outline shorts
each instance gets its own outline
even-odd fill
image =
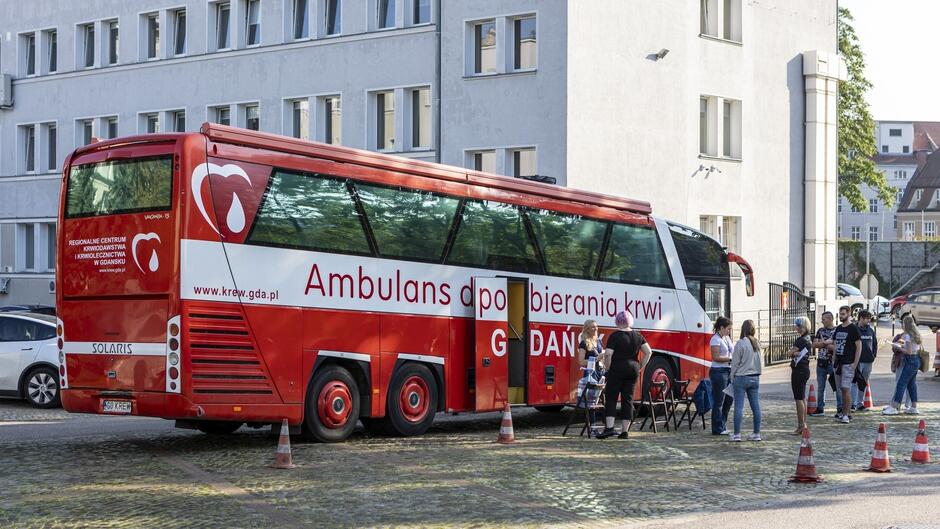
[[[838,386],[842,389],[851,389],[855,374],[855,369],[854,365],[850,364],[846,365],[837,366],[835,370]]]
[[[806,385],[810,376],[810,372],[808,366],[792,367],[791,378],[791,388],[793,395],[795,401],[805,400],[806,396]]]

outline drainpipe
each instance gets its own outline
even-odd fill
[[[443,2],[440,0],[435,0],[434,12],[435,14],[435,35],[436,39],[435,58],[435,81],[436,85],[433,91],[435,98],[436,107],[435,128],[435,153],[436,162],[442,163],[442,140],[441,136],[442,126],[441,127],[442,96],[441,92],[442,86],[442,32],[441,27]]]

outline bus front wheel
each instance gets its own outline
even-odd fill
[[[665,391],[668,393],[671,390],[675,375],[671,363],[665,358],[661,356],[653,356],[645,368],[642,375],[643,379],[641,400],[646,400],[652,382],[666,381]],[[658,394],[653,396],[658,399]],[[645,411],[641,409],[641,414]]]
[[[358,384],[348,370],[338,365],[328,365],[318,371],[309,386],[305,403],[305,413],[304,430],[307,437],[320,442],[339,442],[349,437],[355,428],[360,412],[360,400]]]

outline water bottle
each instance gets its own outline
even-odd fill
[[[589,374],[592,373],[595,369],[596,361],[596,357],[591,356],[587,360],[587,373],[585,374]]]

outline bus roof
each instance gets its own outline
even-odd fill
[[[602,206],[639,215],[648,215],[652,213],[651,205],[647,202],[569,188],[522,179],[495,175],[459,167],[408,159],[398,156],[305,140],[206,122],[201,127],[199,132],[212,142],[264,149],[384,169],[389,169],[441,180],[472,184],[514,192],[580,203],[595,206]],[[174,141],[185,133],[163,133],[134,136],[101,141],[77,149],[73,154],[73,158],[85,153],[129,144]]]

